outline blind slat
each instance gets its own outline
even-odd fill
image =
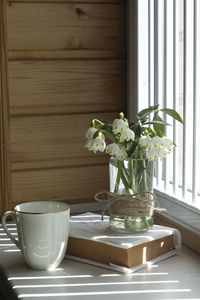
[[[178,42],[179,30],[179,15],[178,2],[179,1],[175,0],[173,2],[173,22],[174,26],[173,35],[173,74],[174,72],[173,81],[173,109],[177,111],[178,93],[178,88],[179,68]],[[173,193],[176,194],[178,189],[177,185],[178,185],[177,181],[178,159],[178,152],[176,147],[174,147],[173,150]],[[177,143],[177,125],[174,119],[173,122],[173,140],[176,145]]]
[[[183,117],[184,121],[183,130],[183,157],[182,162],[183,166],[182,171],[182,196],[185,201],[186,191],[186,125],[187,127],[186,118],[186,113],[187,93],[187,0],[184,0],[184,72],[183,70],[184,78],[184,82],[183,101]]]
[[[198,1],[194,0],[194,45],[193,64],[194,68],[193,89],[193,159],[192,178],[192,200],[194,204],[197,194],[197,150],[196,152],[197,146],[197,142],[196,144],[197,136],[197,30],[198,32],[197,23],[197,2]]]
[[[154,28],[154,6],[153,8],[154,1],[152,0],[148,0],[148,105],[151,106],[154,104],[154,82],[153,78],[154,70]]]
[[[163,89],[164,93],[163,102],[163,107],[167,107],[167,102],[168,92],[167,88],[168,88],[167,80],[168,70],[168,52],[167,54],[168,46],[168,31],[167,33],[168,28],[167,27],[168,23],[167,4],[167,0],[165,0],[164,3],[164,76]],[[168,177],[167,158],[164,158],[163,161],[163,174],[164,188],[166,191],[168,184]],[[164,115],[164,120],[166,123],[166,115]],[[168,128],[165,128],[165,132],[167,129]]]

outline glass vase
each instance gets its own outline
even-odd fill
[[[110,192],[120,195],[136,195],[137,193],[137,198],[141,199],[141,201],[147,199],[147,197],[152,197],[153,185],[153,160],[148,160],[146,157],[146,153],[143,149],[136,152],[132,158],[128,158],[123,160],[119,160],[113,157],[111,157],[109,165],[110,185]],[[143,215],[138,209],[138,216],[135,210],[132,216],[130,209],[125,207],[120,214],[115,212],[116,210],[114,204],[110,206],[110,212],[109,227],[113,230],[121,232],[135,233],[148,231],[148,229],[152,227],[153,223],[152,213],[148,213],[148,215]],[[120,203],[122,208],[123,205]]]

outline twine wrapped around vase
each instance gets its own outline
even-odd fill
[[[136,193],[132,195],[128,195],[124,194],[122,195],[118,195],[118,194],[106,191],[101,191],[103,192],[96,193],[94,197],[96,201],[108,201],[108,204],[107,204],[102,212],[102,221],[106,210],[108,209],[110,213],[111,214],[119,216],[138,217],[150,217],[153,215],[153,211],[155,210],[160,211],[164,211],[166,210],[158,207],[155,207],[156,197],[154,193],[148,192]]]

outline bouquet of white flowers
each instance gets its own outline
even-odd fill
[[[171,149],[174,144],[170,139],[164,136],[165,130],[165,126],[169,125],[159,116],[159,112],[170,116],[179,122],[184,123],[181,117],[175,110],[166,108],[158,109],[159,105],[157,105],[141,110],[136,117],[136,121],[129,123],[129,121],[125,118],[123,113],[119,113],[119,119],[116,119],[112,122],[102,122],[93,118],[91,126],[87,131],[85,136],[87,140],[85,146],[88,150],[92,150],[96,153],[98,151],[104,152],[104,150],[112,156],[121,159],[129,158],[133,157],[134,153],[143,147],[146,147],[146,157],[150,160],[159,158],[161,159],[171,152]],[[105,137],[111,140],[112,143],[106,146]],[[150,122],[150,115],[154,114],[153,118]]]

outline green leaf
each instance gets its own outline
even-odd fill
[[[135,130],[138,128],[136,127],[140,124],[138,122],[134,122],[129,124],[129,128],[135,132]]]
[[[133,131],[134,131],[135,135],[135,138],[139,138],[141,135],[141,127],[140,123],[136,122],[132,124],[128,127]]]
[[[154,105],[156,106],[151,106],[148,108],[141,110],[137,115],[137,116],[142,117],[146,116],[154,111],[156,111],[158,109],[159,105]]]
[[[175,110],[171,109],[164,108],[159,110],[160,111],[161,111],[166,114],[171,116],[172,117],[176,120],[183,124],[183,120],[182,118]]]
[[[103,130],[101,130],[102,133],[112,141],[115,143],[119,142],[118,141],[117,137],[114,133],[107,129]]]
[[[111,158],[109,162],[109,163],[115,167],[117,170],[118,166],[117,161],[118,160]]]
[[[158,124],[166,126],[171,126],[171,124],[167,123],[163,121],[164,122],[158,121],[148,121],[150,122],[146,122],[146,123],[142,125],[150,124],[154,125],[152,124]]]
[[[140,122],[142,123],[140,124],[144,124],[148,121],[148,117],[145,117],[141,118]]]
[[[134,141],[130,142],[132,143],[131,147],[129,144],[129,147],[126,147],[126,151],[128,155],[129,159],[131,157],[135,150],[138,145],[139,141],[138,139],[138,141]]]
[[[159,124],[156,122],[160,122],[164,123],[162,118],[156,114],[153,119],[154,123],[155,122],[157,123],[153,124],[153,127],[156,133],[159,137],[163,137],[164,135],[164,130],[165,128],[163,124]]]
[[[112,124],[110,122],[106,121],[104,124],[103,129],[106,128],[108,128],[112,130]]]

